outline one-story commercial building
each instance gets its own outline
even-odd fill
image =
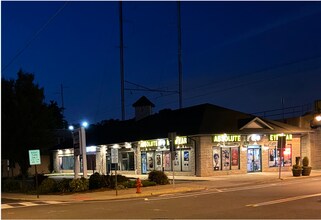
[[[122,174],[146,174],[152,170],[159,170],[170,173],[174,170],[176,175],[193,176],[211,176],[244,173],[277,171],[281,163],[282,170],[290,170],[297,156],[305,156],[306,149],[310,147],[305,139],[311,130],[290,125],[210,104],[205,104],[174,110],[164,109],[153,115],[151,109],[155,106],[145,97],[141,97],[134,105],[137,116],[133,119],[122,121],[113,120],[105,121],[90,127],[87,131],[87,164],[89,172],[98,172],[102,174],[107,174],[117,166],[118,172]],[[74,166],[74,153],[72,148],[55,150],[53,156],[54,172],[73,172]],[[168,136],[169,132],[175,132],[177,136],[175,141],[176,149],[175,153],[170,152]],[[118,164],[111,164],[111,151],[114,147],[118,149]],[[279,135],[286,135],[286,144],[282,149],[277,146]]]

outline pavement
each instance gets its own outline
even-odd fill
[[[116,190],[104,189],[87,192],[74,193],[50,195],[40,195],[37,199],[37,195],[33,195],[18,193],[1,193],[1,198],[3,199],[29,201],[50,201],[69,202],[84,201],[105,200],[147,197],[158,195],[171,194],[215,189],[234,188],[232,187],[250,186],[268,183],[286,181],[307,180],[314,177],[321,176],[321,170],[312,170],[311,175],[309,176],[293,177],[291,171],[282,171],[280,179],[279,176],[279,172],[266,172],[216,176],[206,177],[184,176],[175,176],[174,180],[174,184],[152,186],[148,187],[141,187],[141,193],[136,193],[136,188],[133,188],[117,190],[117,196],[116,194]],[[132,178],[147,179],[147,175],[125,175]],[[171,182],[172,184],[172,176],[168,176]]]

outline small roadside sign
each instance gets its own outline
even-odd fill
[[[40,155],[40,151],[39,149],[37,150],[29,150],[29,159],[30,165],[40,165],[41,163]]]
[[[113,147],[111,150],[111,163],[118,163],[118,149],[116,148],[114,149]]]

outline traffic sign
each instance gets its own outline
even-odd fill
[[[39,149],[37,150],[29,150],[29,159],[30,165],[40,165],[41,163],[40,155],[40,151]]]

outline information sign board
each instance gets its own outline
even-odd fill
[[[40,165],[41,163],[40,155],[40,151],[39,149],[37,150],[29,150],[29,159],[30,165]]]

